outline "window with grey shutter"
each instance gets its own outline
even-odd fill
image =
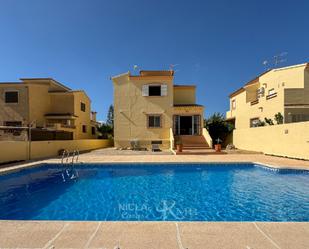
[[[166,84],[162,84],[161,87],[161,96],[167,96],[167,85]]]
[[[147,85],[143,85],[142,88],[142,96],[149,96],[149,86]]]

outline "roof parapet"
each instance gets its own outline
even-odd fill
[[[71,91],[71,88],[68,87],[61,83],[57,81],[52,78],[20,78],[20,79],[23,83],[30,82],[45,82],[49,83],[66,91]]]
[[[174,76],[174,71],[172,70],[142,70],[138,73],[140,73],[140,76]]]

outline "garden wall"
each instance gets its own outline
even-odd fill
[[[293,123],[278,125],[268,126],[252,128],[242,129],[235,129],[233,132],[233,142],[236,148],[247,150],[262,152],[266,154],[309,160],[309,121],[305,122]]]
[[[34,141],[30,143],[30,148],[28,142],[24,141],[0,141],[0,163],[9,162],[9,161],[28,160],[30,155],[30,159],[37,159],[57,156],[59,150],[64,149],[71,151],[78,149],[80,152],[109,147],[112,145],[112,141],[105,139],[83,139],[79,140],[65,140],[43,141]]]

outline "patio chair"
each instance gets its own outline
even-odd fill
[[[132,150],[140,150],[141,148],[140,149],[140,144],[138,140],[136,139],[132,140],[131,139],[130,143]]]
[[[161,150],[159,146],[160,143],[161,145],[161,141],[152,141],[151,146],[152,144],[152,152],[160,152]]]

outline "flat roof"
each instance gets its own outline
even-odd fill
[[[63,88],[68,91],[69,91],[72,89],[68,87],[61,83],[57,81],[52,78],[20,78],[21,81],[52,81],[54,84],[59,86]]]
[[[142,70],[139,72],[140,76],[172,76],[174,75],[174,71],[172,70]]]
[[[177,107],[203,107],[203,105],[197,104],[175,104],[172,106]]]
[[[178,88],[196,88],[196,85],[173,85],[173,87]]]
[[[298,64],[290,66],[278,68],[273,69],[269,69],[263,72],[253,79],[249,81],[242,87],[233,92],[229,95],[230,98],[237,95],[238,94],[245,90],[244,88],[251,85],[258,83],[259,78],[264,75],[271,71],[277,71],[289,69],[296,68],[294,67],[306,66],[305,69],[309,68],[309,63],[301,63],[303,64]]]

